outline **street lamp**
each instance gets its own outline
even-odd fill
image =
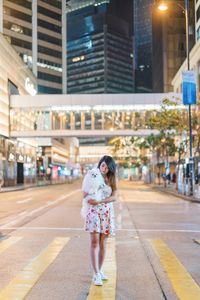
[[[162,2],[158,5],[158,9],[161,11],[165,11],[168,10],[168,7],[166,3]]]
[[[178,6],[183,10],[185,16],[186,34],[186,44],[187,64],[187,68],[188,72],[190,69],[190,65],[189,48],[189,2],[188,0],[184,0],[184,6],[183,6],[175,1],[170,0],[168,1],[160,1],[160,2],[157,7],[158,7],[159,10],[164,11],[168,10],[168,6],[167,4],[168,2],[172,2]],[[189,126],[189,147],[190,157],[189,161],[190,171],[190,195],[193,195],[193,190],[194,170],[194,164],[192,150],[192,121],[191,108],[191,104],[188,104],[188,108]]]

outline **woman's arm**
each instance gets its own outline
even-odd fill
[[[88,201],[88,204],[92,205],[96,205],[100,203],[94,199],[88,199],[87,203]],[[83,196],[84,198],[89,194],[87,192],[83,192]]]
[[[107,203],[115,202],[117,199],[118,194],[116,190],[111,196],[101,200],[102,201],[98,201],[94,199],[90,199],[88,200],[88,204],[92,205],[96,205],[100,204]]]
[[[101,200],[100,203],[109,203],[117,201],[117,191],[113,192],[113,194],[111,196]]]

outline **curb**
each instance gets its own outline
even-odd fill
[[[195,203],[200,203],[200,199],[199,199],[192,197],[181,194],[176,193],[178,192],[171,191],[166,188],[162,188],[161,186],[161,188],[154,185],[152,185],[152,189],[153,188],[163,193],[167,193],[183,200],[189,201]]]
[[[3,188],[0,192],[0,194],[3,193],[14,192],[24,190],[31,188],[39,188],[47,186],[51,186],[65,184],[70,184],[74,182],[58,182],[56,183],[47,183],[39,185],[38,184],[36,185],[25,186],[17,187],[13,187],[12,189],[12,187],[8,190],[3,190]]]

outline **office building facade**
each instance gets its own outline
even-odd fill
[[[184,1],[178,1],[177,5],[169,5],[168,11],[164,12],[159,11],[156,6],[152,11],[153,13],[152,21],[153,35],[153,60],[152,58],[153,66],[153,73],[152,71],[153,79],[153,92],[168,92],[173,91],[173,87],[172,82],[173,78],[183,62],[186,57],[186,30],[184,10]],[[194,1],[190,1],[189,16],[189,46],[191,50],[194,45],[195,41],[195,16]]]
[[[67,72],[67,93],[132,93],[134,89],[132,35],[130,23],[126,19],[126,13],[128,8],[130,9],[132,1],[127,1],[128,6],[123,5],[122,1],[84,1],[84,6],[82,1],[69,1],[67,8]]]
[[[38,93],[62,93],[62,34],[61,30],[62,8],[62,1],[56,0],[33,0],[7,0],[3,1],[1,0],[0,3],[1,7],[0,8],[1,13],[0,18],[0,30],[15,49],[23,60],[32,71],[38,79]]]
[[[152,8],[153,0],[134,0],[134,61],[135,83],[135,92],[142,93],[148,93],[153,91],[152,74],[152,67],[153,69],[152,62]]]

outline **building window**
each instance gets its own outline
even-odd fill
[[[61,47],[62,41],[61,43],[61,39],[58,39],[54,37],[48,35],[40,32],[38,32],[38,39],[45,41],[49,43],[55,44],[56,45],[60,45]]]
[[[32,44],[30,42],[24,41],[23,40],[11,37],[11,44],[19,47],[29,49],[31,50],[32,48]]]
[[[200,18],[200,6],[199,6],[196,12],[196,21],[197,23]]]
[[[38,6],[38,13],[40,13],[44,15],[53,18],[51,19],[55,19],[61,21],[61,14],[58,14],[52,11],[40,6]]]
[[[197,42],[200,38],[200,25],[197,30]]]
[[[6,0],[12,3],[15,3],[16,4],[27,8],[30,9],[32,8],[32,5],[30,1],[20,0]]]
[[[54,24],[52,24],[43,20],[39,19],[38,20],[38,26],[43,27],[49,30],[59,33],[61,33],[61,27]]]
[[[17,86],[10,80],[8,80],[8,91],[10,95],[19,95],[19,91]]]
[[[57,58],[61,58],[62,55],[61,52],[45,47],[41,46],[38,46],[38,52],[46,54],[50,56],[57,57]]]
[[[61,9],[61,2],[57,0],[42,0],[42,2],[48,3],[48,4]]]
[[[61,94],[62,92],[62,90],[60,89],[53,88],[40,85],[38,85],[38,94],[40,93],[44,94],[42,93],[47,94]]]
[[[32,22],[32,16],[18,11],[4,6],[4,12],[5,14],[13,17],[19,19],[26,21],[30,23]]]
[[[28,28],[26,28],[20,25],[4,20],[4,28],[11,30],[15,32],[30,36],[32,36],[32,30]]]
[[[62,77],[59,77],[51,74],[41,73],[43,72],[38,72],[38,78],[44,80],[58,83],[62,83]]]

